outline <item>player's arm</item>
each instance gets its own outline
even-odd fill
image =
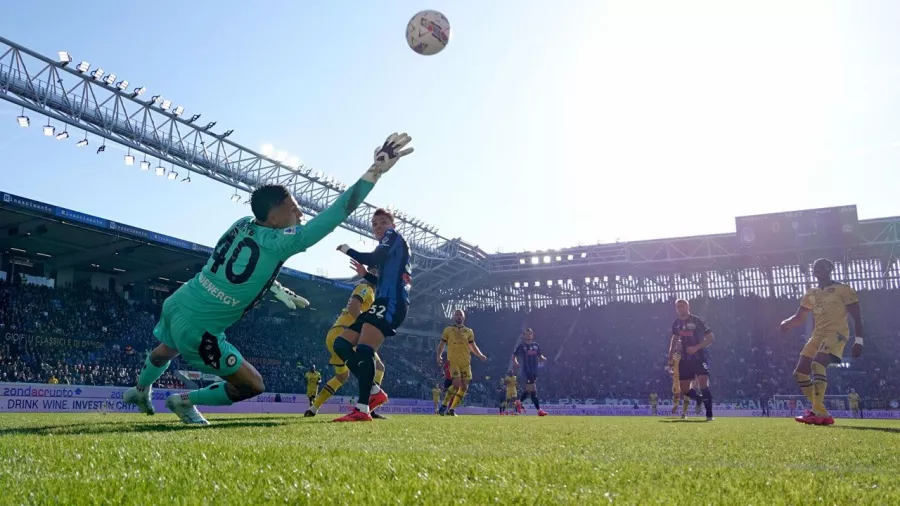
[[[851,287],[847,286],[846,292],[843,296],[847,311],[853,320],[856,337],[852,349],[852,356],[856,358],[860,357],[862,352],[863,344],[864,329],[859,302],[857,295]]]
[[[813,302],[811,296],[807,293],[802,298],[799,306],[795,314],[781,322],[780,329],[782,332],[786,332],[805,323],[807,317],[813,306]]]
[[[442,336],[441,340],[439,342],[437,350],[436,360],[439,366],[443,363],[442,357],[444,349],[448,339],[446,328]]]
[[[412,139],[406,134],[391,134],[375,152],[374,162],[360,179],[344,192],[327,208],[313,218],[304,226],[299,226],[286,230],[280,249],[281,254],[286,258],[306,250],[332,232],[352,214],[363,202],[372,190],[378,179],[392,167],[401,158],[413,152],[413,148],[404,148]]]
[[[482,361],[486,361],[487,357],[483,354],[477,345],[474,341],[468,343],[469,350],[477,357]]]
[[[357,251],[344,244],[338,247],[337,249],[361,264],[369,266],[375,266],[383,264],[387,259],[393,246],[397,241],[399,236],[393,229],[388,229],[385,234],[374,251],[367,253]]]
[[[671,336],[669,349],[668,354],[667,364],[670,366],[674,366],[674,354],[676,349],[678,338],[674,333]]]
[[[524,353],[524,349],[521,343],[520,343],[515,350],[512,357],[513,364],[514,368],[519,368],[520,364],[518,360],[518,356],[520,353]]]
[[[374,286],[377,286],[378,281],[378,277],[367,270],[366,266],[355,260],[351,259],[351,268],[361,277]]]

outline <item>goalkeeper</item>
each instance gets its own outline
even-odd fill
[[[209,423],[195,407],[201,405],[223,406],[255,397],[264,391],[263,379],[259,373],[226,338],[224,331],[257,305],[271,287],[286,260],[316,244],[349,217],[370,193],[378,179],[414,149],[406,147],[412,139],[407,135],[394,133],[375,152],[374,161],[364,175],[329,206],[306,224],[299,225],[302,213],[295,199],[284,185],[268,185],[256,189],[250,198],[253,216],[240,219],[221,237],[207,263],[195,277],[183,285],[165,301],[154,335],[161,342],[148,356],[135,387],[123,393],[123,401],[136,405],[145,414],[154,414],[151,398],[152,384],[166,371],[171,360],[180,355],[197,370],[219,376],[224,379],[205,388],[168,396],[165,405],[185,423],[205,425]]]

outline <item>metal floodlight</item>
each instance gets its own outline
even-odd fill
[[[241,200],[240,196],[236,193],[231,196],[231,201],[236,203],[240,201]]]
[[[104,74],[103,68],[99,68],[90,74],[96,80],[101,80]]]
[[[48,125],[43,126],[43,132],[45,136],[53,136],[55,133],[55,127],[52,127],[54,126],[48,124]]]
[[[191,182],[191,179],[189,174],[186,178],[182,179],[181,183],[187,184]]]
[[[222,136],[223,138],[226,137],[230,136],[234,131],[233,129],[228,129]]]
[[[132,91],[131,98],[134,98],[141,95],[145,93],[146,89],[144,86],[136,88]]]
[[[99,154],[105,151],[105,144],[103,144],[97,149],[96,153]]]
[[[125,164],[129,166],[133,165],[135,161],[135,157],[133,155],[127,154],[124,158]]]
[[[216,125],[217,122],[214,121],[209,123],[204,127],[203,126],[202,130],[208,130]]]
[[[157,176],[161,176],[165,175],[165,168],[160,165],[155,168],[155,173]]]
[[[150,167],[150,162],[145,160],[144,160],[140,162],[140,169],[143,171],[149,171]]]
[[[116,88],[121,91],[125,91],[127,89],[128,85],[129,84],[127,80],[122,80],[116,84]]]
[[[114,74],[109,74],[104,80],[104,82],[108,85],[112,85],[114,84],[116,79],[116,75]]]
[[[193,114],[188,121],[188,123],[192,123],[197,120],[201,117],[201,114]]]
[[[182,106],[177,106],[173,111],[173,113],[176,117],[181,115],[184,111],[184,107]]]
[[[88,139],[86,138],[84,138],[76,143],[76,146],[79,147],[84,147],[88,145],[89,143]]]
[[[17,119],[18,125],[23,128],[26,128],[30,126],[30,120],[28,116],[21,115],[17,117]]]
[[[156,104],[161,98],[161,96],[159,95],[155,95],[151,97],[151,104]]]
[[[164,111],[166,111],[171,108],[172,102],[171,100],[163,100],[160,106],[160,108]]]
[[[82,61],[75,67],[78,72],[81,73],[87,73],[90,68],[90,63],[86,61]]]
[[[56,137],[57,140],[64,140],[68,138],[69,136],[68,132],[64,130],[64,131],[57,134]]]
[[[73,59],[69,53],[64,51],[59,51],[58,53],[59,57],[59,61],[63,67],[64,67],[73,61]]]
[[[169,171],[167,177],[168,180],[174,180],[178,177],[178,173],[173,171]]]

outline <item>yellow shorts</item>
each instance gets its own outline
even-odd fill
[[[813,359],[820,352],[829,354],[837,358],[837,362],[840,362],[840,358],[842,357],[844,348],[848,340],[848,338],[837,333],[819,334],[813,333],[803,348],[799,355]]]
[[[459,378],[468,380],[472,378],[471,365],[467,364],[463,366],[455,365],[451,362],[450,367],[451,376],[454,378]]]
[[[318,388],[312,389],[308,388],[307,393],[307,397],[314,397],[316,396],[318,392]]]
[[[515,400],[517,396],[517,391],[515,390],[507,390],[506,395],[507,400]]]

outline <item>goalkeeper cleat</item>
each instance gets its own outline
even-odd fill
[[[195,425],[209,425],[209,423],[189,400],[187,392],[182,394],[173,394],[166,398],[166,407],[179,417],[183,423]]]
[[[141,412],[148,415],[155,415],[155,410],[152,404],[152,399],[151,395],[152,391],[152,387],[149,387],[144,390],[139,390],[136,388],[129,388],[123,395],[123,401],[127,403],[136,405]]]

